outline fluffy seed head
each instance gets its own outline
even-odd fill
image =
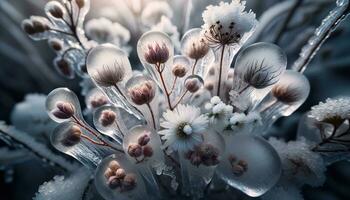
[[[151,64],[162,64],[166,62],[169,58],[169,50],[166,44],[158,45],[160,44],[156,43],[153,45],[148,45],[148,50],[144,55],[146,61]]]
[[[300,91],[296,88],[291,87],[293,86],[289,86],[279,85],[278,84],[274,86],[271,92],[272,92],[273,96],[279,101],[286,104],[292,104],[300,100]]]
[[[193,59],[196,60],[203,58],[208,52],[209,50],[209,46],[207,42],[203,38],[197,39],[199,38],[194,38],[193,41],[189,42],[188,46],[186,48],[185,52],[188,57]]]
[[[123,80],[125,76],[125,70],[123,66],[116,62],[115,62],[113,66],[104,65],[102,68],[97,70],[96,74],[91,77],[96,81],[96,83],[99,85],[105,87],[115,86],[115,85]]]

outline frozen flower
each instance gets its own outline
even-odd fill
[[[205,37],[209,43],[214,44],[229,45],[234,43],[238,43],[246,33],[251,31],[256,26],[257,22],[255,15],[252,11],[248,12],[244,11],[246,2],[244,1],[240,2],[240,0],[232,0],[231,3],[222,2],[217,6],[208,6],[202,15],[204,23],[202,27]]]
[[[60,119],[67,119],[73,116],[75,112],[75,108],[74,107],[71,103],[65,102],[63,102],[59,101],[58,103],[57,101],[56,107],[52,112],[52,114],[56,117]]]
[[[192,76],[188,77],[185,81],[185,87],[189,92],[193,93],[197,92],[200,89],[203,84],[202,80],[195,76]]]
[[[314,152],[310,150],[310,143],[309,145],[303,137],[297,141],[293,141],[286,143],[282,141],[275,138],[270,138],[269,141],[271,145],[275,148],[281,158],[283,175],[281,178],[281,181],[285,181],[292,182],[300,186],[307,184],[311,186],[315,187],[319,186],[323,184],[325,180],[325,174],[326,168],[323,160],[320,154]]]
[[[66,146],[67,147],[73,146],[80,142],[81,138],[82,132],[78,126],[74,125],[65,133],[65,134],[64,138],[61,141],[62,145]]]
[[[203,58],[209,51],[209,46],[206,40],[203,39],[205,38],[191,38],[191,41],[187,42],[187,46],[184,47],[184,53],[190,58],[196,60]]]
[[[149,44],[148,46],[148,50],[144,55],[146,61],[151,64],[155,64],[157,65],[165,63],[169,58],[169,50],[166,44],[158,45],[160,44],[156,43],[153,45]]]
[[[233,107],[222,102],[220,98],[217,96],[215,96],[211,98],[210,102],[209,102],[205,104],[205,108],[208,112],[207,114],[209,118],[210,122],[217,131],[221,131],[226,128],[229,122],[230,116],[232,115],[233,111]]]
[[[123,66],[117,62],[116,62],[111,66],[107,65],[103,65],[102,68],[98,69],[92,76],[92,77],[96,82],[99,85],[105,87],[115,86],[115,85],[123,80],[125,76],[125,70]]]
[[[49,46],[55,51],[60,51],[64,48],[63,47],[64,44],[62,40],[55,38],[51,38],[53,39],[48,40]]]
[[[164,121],[160,125],[164,129],[158,132],[162,137],[163,140],[165,140],[164,147],[176,151],[185,151],[193,149],[194,146],[199,144],[203,141],[202,134],[208,126],[208,120],[206,116],[201,114],[200,109],[192,106],[179,104],[173,111],[167,110],[163,115]]]
[[[53,1],[46,5],[47,8],[46,8],[52,17],[53,16],[54,18],[61,19],[62,19],[64,14],[64,10],[63,6],[59,2]]]
[[[239,129],[243,127],[246,122],[247,124],[248,117],[243,113],[233,113],[230,119],[229,118],[229,122],[230,128],[233,130],[235,130]]]
[[[173,14],[172,10],[167,2],[161,1],[152,1],[154,2],[149,2],[143,10],[141,16],[142,23],[147,26],[151,26],[157,24],[160,20],[162,16],[166,16],[166,17],[170,18],[174,15]]]
[[[138,85],[134,86],[128,90],[130,97],[132,101],[133,102],[138,105],[149,104],[153,99],[155,95],[156,86],[154,85],[152,81],[145,81],[144,83],[136,84]]]
[[[87,22],[85,28],[87,36],[91,39],[101,44],[106,43],[110,43],[114,44],[118,46],[124,45],[128,43],[130,39],[130,32],[124,27],[118,23],[114,23],[111,21],[105,18],[101,18],[97,19],[93,19]]]
[[[229,92],[230,104],[234,106],[236,110],[240,111],[244,111],[248,110],[251,104],[250,100],[248,96],[243,94],[243,95],[240,94],[236,91],[232,90]]]
[[[247,116],[247,123],[260,124],[262,123],[262,119],[259,113],[257,112],[249,112]]]
[[[277,83],[273,88],[271,91],[272,95],[279,101],[286,104],[292,104],[300,100],[302,96],[302,92],[301,88],[290,86],[281,85]]]
[[[99,119],[99,121],[102,125],[102,126],[106,127],[109,126],[115,122],[116,117],[116,113],[109,109],[110,110],[106,110],[102,111],[101,115]]]
[[[338,126],[342,124],[345,120],[350,118],[350,98],[346,97],[343,98],[333,99],[328,98],[325,103],[321,102],[317,105],[312,107],[309,115],[310,117],[315,119],[318,121],[332,124],[337,127]]]
[[[187,69],[184,65],[180,64],[175,64],[173,67],[172,72],[174,76],[181,78],[185,76],[187,72]]]

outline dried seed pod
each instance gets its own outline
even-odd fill
[[[146,133],[138,138],[138,143],[139,145],[144,146],[148,144],[150,140],[150,136]]]
[[[148,146],[144,146],[143,149],[143,153],[144,157],[152,157],[153,155],[153,148],[151,146],[147,145]]]
[[[109,168],[113,171],[117,171],[120,167],[120,165],[117,161],[113,160],[109,163],[108,168]]]
[[[54,116],[60,119],[67,119],[73,116],[75,112],[75,108],[74,107],[71,103],[59,101],[56,105],[56,109],[53,110],[52,113]]]
[[[180,64],[176,64],[176,66],[175,64],[172,70],[173,75],[177,77],[180,77],[181,78],[185,76],[187,72],[187,68],[184,66]]]
[[[120,168],[116,170],[115,175],[118,179],[123,179],[126,175],[126,173],[124,169]]]
[[[104,127],[109,126],[115,122],[116,117],[116,113],[111,110],[106,110],[102,111],[99,121],[100,121],[100,122]]]
[[[142,147],[138,144],[130,144],[128,147],[128,153],[131,157],[135,157],[136,158],[141,156],[142,154]]]
[[[73,146],[80,142],[82,133],[81,129],[78,126],[74,125],[66,132],[66,133],[64,137],[61,141],[62,145],[66,146],[68,147]]]

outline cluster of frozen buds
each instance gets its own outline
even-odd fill
[[[208,6],[203,15],[204,26],[192,29],[185,33],[181,41],[181,54],[175,55],[173,38],[160,31],[150,31],[143,34],[137,43],[137,54],[146,71],[142,72],[132,69],[126,52],[120,47],[111,44],[91,45],[80,40],[84,36],[80,30],[87,8],[88,0],[69,0],[62,3],[52,1],[47,4],[47,16],[57,23],[53,24],[42,17],[40,24],[34,19],[23,21],[23,28],[34,39],[50,38],[51,45],[58,53],[59,66],[66,74],[70,66],[69,62],[62,62],[69,58],[72,63],[84,64],[89,77],[104,95],[89,99],[88,103],[93,109],[93,120],[96,130],[83,119],[78,99],[73,92],[65,88],[56,89],[48,95],[46,105],[49,116],[59,124],[52,136],[53,145],[61,151],[74,157],[100,175],[101,169],[105,177],[103,185],[99,181],[101,177],[96,177],[95,183],[101,195],[107,199],[126,198],[136,194],[130,193],[124,196],[123,191],[137,190],[136,198],[145,195],[161,195],[157,176],[166,175],[176,179],[175,174],[181,173],[182,182],[181,194],[195,198],[201,198],[210,181],[215,174],[228,184],[251,196],[260,196],[275,186],[281,176],[283,155],[277,153],[274,147],[262,136],[279,117],[291,115],[305,101],[309,93],[309,83],[302,74],[291,70],[286,70],[287,62],[286,56],[278,46],[268,43],[255,43],[239,51],[243,45],[253,33],[257,24],[254,13],[245,11],[245,1],[233,0],[229,3],[221,3],[217,6]],[[319,147],[330,141],[339,143],[339,138],[334,138],[336,131],[333,131],[332,137],[322,141],[314,148],[303,148],[304,152],[320,151]],[[320,121],[327,122],[334,122],[341,118],[343,123],[349,119],[340,114]],[[230,66],[235,56],[234,71]],[[319,120],[319,116],[315,115],[315,107],[311,114]],[[120,192],[105,192],[118,188]],[[105,162],[115,157],[117,161]],[[135,181],[141,175],[145,178]],[[65,39],[61,42],[62,33]],[[45,32],[49,34],[36,35]],[[261,160],[267,161],[262,165]],[[125,173],[131,171],[136,173]]]

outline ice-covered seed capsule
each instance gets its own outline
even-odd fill
[[[58,73],[63,76],[70,79],[73,79],[75,74],[74,75],[74,71],[70,63],[65,60],[67,59],[62,58],[59,56],[60,57],[56,57],[54,61],[54,66]]]
[[[172,72],[174,76],[181,78],[185,76],[187,72],[187,68],[183,65],[179,64],[175,64],[173,67]]]
[[[146,133],[138,138],[138,143],[139,145],[144,146],[148,144],[150,140],[150,136]]]
[[[201,35],[201,29],[199,28],[195,28],[186,32],[181,41],[181,45],[182,53],[192,59],[197,60],[203,58],[209,51],[209,46],[207,42]]]
[[[54,1],[55,2],[51,2],[47,4],[45,9],[49,12],[52,17],[53,15],[53,17],[58,19],[62,19],[64,14],[63,10],[64,10],[63,6],[59,3]]]
[[[53,39],[48,40],[49,46],[55,51],[61,51],[63,48],[63,41],[60,40],[56,38],[51,38]]]
[[[100,123],[105,127],[109,126],[114,123],[114,122],[116,118],[116,113],[111,110],[103,110],[99,119]]]
[[[117,161],[113,160],[108,164],[108,168],[109,168],[114,171],[118,170],[120,167],[120,165]]]
[[[249,46],[239,53],[236,60],[234,72],[234,81],[243,81],[247,85],[257,89],[261,89],[267,87],[276,83],[286,68],[287,64],[287,59],[285,54],[280,47],[270,43],[257,43]]]
[[[128,87],[128,93],[133,103],[134,103],[137,105],[149,104],[153,99],[155,95],[156,90],[156,86],[153,81],[149,80],[147,80],[135,85]]]
[[[121,168],[120,168],[116,170],[115,175],[117,178],[123,179],[126,175],[125,170]]]
[[[114,172],[111,168],[107,168],[104,174],[104,176],[108,179],[112,176],[116,175],[115,174],[115,170]]]
[[[137,183],[136,180],[136,175],[132,173],[127,173],[122,182],[123,186],[123,189],[126,190],[130,190],[134,189]]]
[[[151,146],[147,145],[145,147],[144,145],[142,152],[143,150],[143,156],[146,157],[152,157],[153,155],[153,148]]]
[[[188,76],[185,81],[185,86],[188,91],[192,93],[194,93],[198,91],[203,85],[204,83],[201,77],[196,75],[190,75],[192,76]]]
[[[83,8],[85,5],[85,0],[75,0],[76,3],[79,9]]]
[[[53,110],[52,113],[54,116],[60,119],[67,119],[73,116],[75,112],[75,108],[74,107],[71,103],[67,102],[60,101],[56,103],[56,109]]]
[[[128,147],[128,152],[127,150],[128,154],[132,157],[135,157],[136,158],[141,156],[142,154],[142,149],[141,145],[137,144],[130,144]]]
[[[160,44],[156,42],[153,44],[149,44],[148,47],[148,51],[145,52],[144,57],[146,61],[150,64],[162,64],[166,62],[169,58],[169,50],[165,43]]]
[[[73,125],[65,134],[64,138],[61,141],[62,145],[66,146],[68,147],[73,146],[80,142],[82,133],[79,127],[75,125]]]

